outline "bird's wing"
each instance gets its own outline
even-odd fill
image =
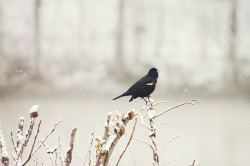
[[[128,93],[133,89],[137,87],[142,87],[142,85],[152,84],[152,79],[149,77],[145,76],[143,77],[131,86],[127,91]]]

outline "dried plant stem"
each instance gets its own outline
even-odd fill
[[[40,127],[42,120],[40,120],[38,126],[36,135],[35,135],[33,143],[28,157],[27,158],[23,163],[22,166],[26,165],[29,161],[31,158],[35,143],[36,143],[36,140],[40,130]]]
[[[128,147],[132,139],[134,134],[137,121],[137,118],[135,118],[135,122],[132,133],[130,137],[129,141],[126,146],[123,152],[119,158],[118,162],[117,162],[116,166],[118,166],[119,163],[121,159]]]
[[[44,139],[41,141],[39,141],[40,144],[37,148],[32,154],[32,156],[40,149],[43,144],[47,139],[55,130],[56,128],[59,124],[60,122],[61,124],[61,120],[58,120],[58,122],[56,122],[54,126],[50,132],[50,133],[46,135]]]
[[[110,123],[110,117],[111,115],[108,116],[107,123],[105,127],[104,137],[102,139],[104,142],[98,151],[97,163],[96,164],[97,166],[101,165],[102,166],[107,166],[109,162],[110,158],[115,147],[120,138],[124,135],[125,131],[125,127],[127,123],[135,117],[135,115],[134,110],[132,110],[129,112],[121,118],[118,114],[116,119],[115,122],[117,121],[117,123],[112,122],[111,126]],[[110,127],[113,127],[114,129],[114,133],[110,132]],[[115,127],[114,125],[115,123]]]
[[[197,103],[196,100],[193,100],[183,103],[180,104],[169,108],[166,110],[154,116],[153,119],[154,119],[166,113],[166,112],[170,112],[169,111],[181,106],[186,105],[184,104],[189,104],[193,105]]]
[[[164,145],[161,145],[163,146],[159,148],[158,151],[158,152],[162,149],[167,145],[176,139],[179,138],[180,135],[177,135],[175,136],[171,139],[167,141]]]
[[[1,153],[0,164],[1,162],[3,166],[9,166],[9,157],[8,153],[6,149],[6,145],[5,145],[6,143],[4,139],[4,138],[1,127],[1,120],[0,123],[0,155]]]
[[[58,153],[59,159],[61,163],[61,166],[63,166],[63,161],[61,153],[61,140],[59,135],[58,141],[59,145],[59,149]]]
[[[90,145],[89,152],[89,166],[91,166],[91,156],[92,148],[94,137],[94,127],[91,127],[91,132],[92,130],[91,135]]]
[[[77,129],[78,128],[73,128],[71,132],[71,135],[70,142],[68,150],[66,154],[65,160],[64,160],[65,162],[65,166],[69,166],[71,163],[72,157],[72,153],[74,145],[74,140]]]
[[[14,147],[15,153],[17,153],[17,151],[14,138],[13,135],[13,131],[12,130],[10,131],[11,135],[11,139],[13,147]]]

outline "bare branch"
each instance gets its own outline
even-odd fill
[[[74,145],[74,142],[75,134],[77,130],[77,128],[73,128],[71,132],[71,135],[70,142],[68,150],[66,154],[65,161],[65,166],[69,166],[71,162],[72,158],[72,153]]]
[[[30,121],[28,129],[26,131],[24,137],[23,134],[23,127],[24,119],[22,116],[20,119],[18,128],[17,139],[17,150],[15,162],[16,165],[21,165],[22,161],[22,157],[24,150],[28,143],[33,130],[34,124],[35,124],[35,120],[38,116],[38,110],[39,106],[37,105],[33,105],[30,110]]]
[[[0,157],[1,162],[3,165],[4,166],[9,166],[9,157],[8,153],[6,149],[6,145],[5,145],[6,143],[4,138],[3,135],[1,127],[1,120],[0,122],[0,144],[1,158]]]
[[[149,146],[151,146],[151,144],[145,141],[141,140],[138,139],[133,137],[132,139],[138,142],[144,143],[145,144]],[[126,133],[126,135],[131,137],[131,135]]]
[[[77,150],[76,153],[80,159],[84,166],[86,165],[85,160],[84,162],[82,157],[78,152]]]
[[[24,162],[22,165],[23,166],[27,164],[31,158],[32,154],[36,141],[38,135],[40,130],[40,127],[42,120],[40,120],[38,126],[36,135],[35,135],[33,143],[28,157]]]
[[[23,138],[23,129],[24,119],[22,116],[19,121],[17,132],[17,143],[16,147],[20,147],[19,146]]]
[[[145,127],[149,130],[151,130],[151,128],[144,122],[144,118],[140,113],[138,114],[141,119],[141,125]]]
[[[194,159],[193,158],[189,165],[192,166],[198,166],[198,161]]]
[[[175,136],[171,139],[166,142],[162,147],[158,149],[158,152],[171,142],[179,137],[181,135],[177,135]]]
[[[91,132],[92,130],[91,135],[90,143],[89,154],[89,166],[91,166],[91,152],[94,138],[94,127],[89,126],[91,127]]]
[[[83,159],[81,155],[79,154],[77,149],[78,145],[79,136],[79,132],[77,132],[77,134],[76,138],[77,136],[76,141],[76,146],[75,151],[78,156],[83,164],[85,166],[86,164],[84,160],[83,162]],[[63,166],[63,164],[61,165]]]
[[[11,135],[11,139],[15,152],[16,154],[17,152],[17,151],[14,138],[13,135],[13,131],[12,130],[10,131]]]
[[[127,123],[135,117],[135,113],[133,109],[126,114],[119,112],[116,113],[116,118],[115,118],[110,122],[108,126],[105,126],[105,130],[104,137],[100,137],[96,138],[98,145],[96,146],[98,151],[97,153],[98,157],[97,156],[97,161],[96,165],[100,165],[107,166],[109,162],[109,160],[116,145],[119,140],[125,132],[125,127]],[[114,133],[110,132],[109,131],[111,125],[114,129]]]
[[[61,142],[60,135],[58,139],[59,147],[58,153],[61,164],[61,166],[63,166],[63,162],[61,152]]]
[[[154,116],[153,119],[154,119],[166,113],[167,112],[169,112],[171,110],[184,105],[186,104],[190,104],[193,105],[197,103],[199,103],[195,101],[197,100],[193,100],[183,103],[180,104],[169,108],[166,110]]]
[[[116,166],[118,166],[119,163],[121,159],[128,147],[132,139],[134,134],[137,121],[137,118],[135,118],[135,122],[132,133],[130,137],[129,142],[128,142],[126,147],[125,148],[123,152],[119,158],[118,162],[117,162]]]
[[[161,102],[153,103],[153,106],[155,106],[159,104],[167,103],[167,101],[159,101]]]
[[[47,134],[45,138],[41,141],[39,141],[40,145],[38,147],[32,154],[32,156],[40,149],[43,144],[47,139],[55,130],[56,128],[59,124],[60,123],[63,121],[59,120],[58,119],[58,123],[57,121],[54,126],[50,132],[51,133]]]

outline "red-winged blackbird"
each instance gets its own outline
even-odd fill
[[[119,96],[113,99],[114,100],[115,100],[121,97],[126,96],[132,96],[130,100],[128,101],[130,102],[138,97],[139,97],[143,98],[146,102],[147,104],[147,102],[144,98],[144,97],[148,97],[148,99],[150,95],[155,89],[158,77],[158,70],[155,68],[151,68],[147,74],[147,75],[142,78],[129,88],[126,92]]]

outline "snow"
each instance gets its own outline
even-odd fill
[[[1,156],[4,157],[9,157],[9,155],[6,149],[6,142],[5,142],[1,128],[0,129],[0,142]]]
[[[57,146],[56,146],[52,148],[49,148],[47,151],[47,153],[53,153],[57,150]]]
[[[106,115],[110,116],[114,113],[110,112]]]
[[[38,112],[39,105],[33,105],[31,109],[30,108],[30,113]]]
[[[105,145],[102,149],[102,151],[103,153],[109,151],[109,150],[112,145],[112,144],[116,138],[117,136],[114,134],[110,135],[110,136]]]
[[[150,110],[149,112],[148,110],[148,115],[149,119],[152,119],[154,116],[156,112],[154,110]]]

